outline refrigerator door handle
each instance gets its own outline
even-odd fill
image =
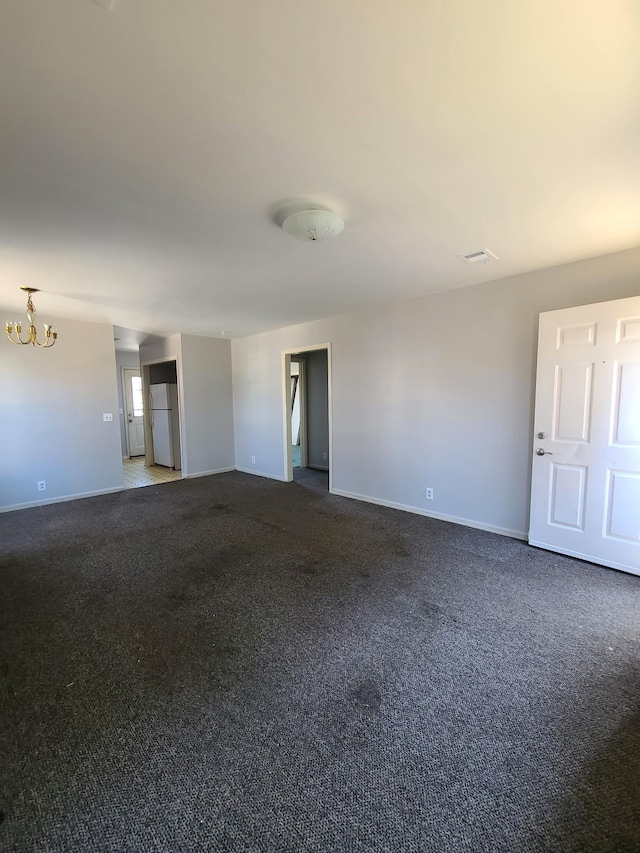
[[[152,404],[153,400],[152,395],[153,394],[149,393],[149,404],[150,420],[150,424],[152,427],[154,422],[153,415],[153,409]]]

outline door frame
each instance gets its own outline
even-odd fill
[[[297,359],[291,358],[290,361],[297,363],[299,367],[297,391],[300,407],[300,467],[307,467],[308,458],[307,449],[307,424],[306,401],[306,363],[304,359]],[[292,400],[290,400],[290,419],[291,413]],[[296,355],[301,352],[297,350]]]
[[[184,430],[184,398],[180,360],[175,354],[161,358],[147,360],[140,363],[140,369],[142,381],[144,412],[145,454],[145,466],[149,467],[154,464],[153,449],[153,440],[149,408],[150,384],[150,366],[161,363],[176,362],[178,393],[178,411],[179,425],[181,474],[182,478],[187,478],[188,474],[186,468],[186,454]]]
[[[328,454],[329,492],[333,493],[333,417],[332,394],[332,359],[331,342],[297,347],[282,350],[281,359],[283,432],[283,469],[285,482],[293,482],[291,414],[292,399],[291,392],[291,377],[290,372],[291,356],[308,352],[325,350],[327,355],[328,425]],[[303,427],[301,410],[301,434]],[[304,426],[306,432],[306,419]]]
[[[127,372],[136,373],[142,378],[142,372],[140,368],[127,367],[123,366],[121,369],[121,378],[124,409],[123,407],[124,429],[126,442],[127,458],[139,458],[146,455],[146,431],[144,428],[146,406],[144,404],[144,385],[143,388],[143,428],[145,443],[145,453],[132,457],[131,452],[130,439],[128,423],[128,387]]]

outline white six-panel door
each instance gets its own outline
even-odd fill
[[[123,368],[124,397],[126,408],[127,442],[128,452],[130,457],[142,456],[145,452],[144,435],[142,385],[140,371],[128,368]]]
[[[640,297],[612,301],[540,314],[534,433],[532,487],[529,540],[530,544],[640,575]]]

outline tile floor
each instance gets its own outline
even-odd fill
[[[136,488],[182,479],[182,475],[180,470],[175,470],[159,465],[154,465],[146,468],[144,462],[144,457],[135,457],[135,458],[123,460],[124,486],[125,489]]]

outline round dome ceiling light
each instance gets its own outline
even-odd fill
[[[344,221],[334,213],[328,210],[316,209],[310,209],[297,212],[290,215],[281,223],[284,231],[297,239],[305,241],[316,241],[323,240],[338,236],[343,232],[345,225]]]

